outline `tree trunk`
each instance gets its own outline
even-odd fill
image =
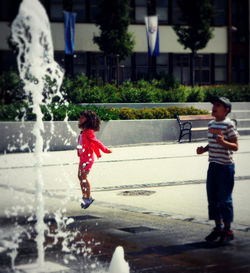
[[[116,58],[116,85],[118,88],[119,84],[119,56],[117,53]]]
[[[95,74],[96,81],[96,85],[98,85],[99,71],[99,57],[97,53],[95,56],[96,73]]]
[[[107,81],[107,56],[105,53],[104,58],[104,83],[108,82]]]
[[[194,87],[195,79],[195,73],[194,66],[195,68],[194,64],[196,52],[194,51],[192,51],[191,56],[191,83],[192,87]]]

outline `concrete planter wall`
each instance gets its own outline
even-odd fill
[[[179,127],[177,121],[174,119],[165,119],[163,120],[117,120],[106,122],[102,122],[100,131],[96,133],[97,137],[107,146],[115,146],[158,142],[177,141],[179,133]],[[0,122],[0,153],[9,152],[16,152],[27,151],[33,149],[35,138],[32,133],[34,122]],[[76,148],[79,131],[76,120],[68,123],[58,121],[53,122],[54,130],[51,122],[44,122],[44,132],[42,133],[44,141],[44,149],[49,149],[50,151],[61,150],[68,150]],[[150,108],[155,107],[163,107],[176,106],[183,107],[192,106],[201,109],[211,110],[211,103],[168,103],[160,104],[156,103],[144,104],[139,103],[137,104],[98,104],[99,106],[141,108],[146,107]],[[250,127],[245,125],[247,121],[250,122],[249,116],[250,114],[250,103],[233,103],[233,111],[231,115],[232,118],[237,118],[240,125],[244,121],[244,127]],[[197,139],[206,138],[206,131],[193,133],[192,139]],[[197,122],[198,127],[208,125]],[[250,133],[250,129],[243,128],[248,135]],[[194,121],[193,125],[196,125]]]
[[[102,122],[100,131],[95,134],[106,146],[115,146],[132,144],[156,142],[173,141],[177,139],[179,130],[178,125],[175,119],[169,120],[117,120],[105,122]],[[9,152],[15,152],[28,151],[33,149],[35,141],[35,136],[31,133],[35,122],[0,122],[0,138],[1,136],[0,149],[0,153]],[[56,121],[58,122],[53,122],[54,130],[51,122],[44,122],[44,131],[42,134],[44,141],[44,149],[47,149],[51,151],[60,150],[70,150],[76,148],[79,131],[76,121],[72,121],[67,124],[64,122]]]

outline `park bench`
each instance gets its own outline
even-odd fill
[[[192,132],[199,131],[206,131],[208,128],[208,126],[198,127],[193,127],[192,125],[192,121],[200,121],[204,120],[208,121],[205,123],[209,124],[207,123],[215,118],[212,115],[208,114],[203,114],[201,115],[189,115],[177,116],[177,119],[180,129],[179,137],[178,142],[180,142],[183,136],[188,135],[189,137],[189,142],[191,142],[192,136]],[[237,120],[235,119],[231,119],[234,123],[235,128],[237,129]]]
[[[203,114],[201,115],[187,115],[177,116],[177,120],[179,125],[180,130],[178,142],[180,142],[182,138],[186,135],[188,135],[189,139],[189,142],[191,142],[192,138],[192,132],[197,131],[203,131],[207,130],[208,126],[204,127],[193,127],[192,124],[193,121],[201,121],[206,120],[208,124],[209,121],[214,119],[214,117],[212,115],[208,114]]]

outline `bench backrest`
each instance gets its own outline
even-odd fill
[[[180,121],[185,121],[200,120],[212,120],[215,118],[210,114],[207,114],[203,115],[189,115],[177,116],[177,120]]]

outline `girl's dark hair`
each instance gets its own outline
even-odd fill
[[[96,113],[90,110],[85,110],[80,113],[80,116],[84,116],[86,119],[86,121],[82,124],[78,124],[78,127],[82,129],[91,129],[95,131],[99,131],[100,127],[100,120]]]

